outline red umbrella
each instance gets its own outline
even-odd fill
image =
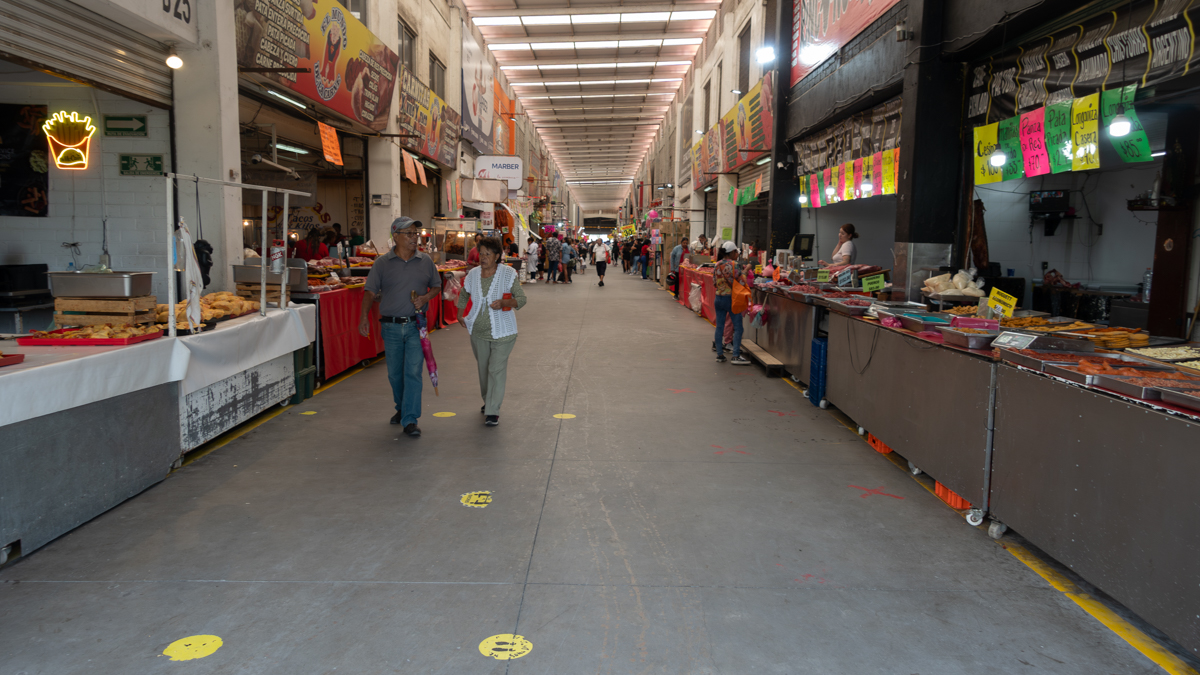
[[[427,319],[424,311],[417,314],[418,319],[420,340],[424,357],[433,387],[435,392],[435,396],[438,396],[438,376],[437,365],[428,336],[427,325]],[[412,298],[415,305],[417,295],[416,291],[412,291]]]

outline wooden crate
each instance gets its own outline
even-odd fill
[[[132,324],[151,323],[155,321],[157,301],[155,296],[141,296],[132,298],[75,298],[63,297],[55,298],[55,321],[60,326],[85,326],[105,324]]]
[[[259,283],[238,283],[236,294],[240,297],[258,301],[261,297],[262,285]],[[267,301],[280,302],[280,292],[281,288],[280,284],[274,284],[268,283],[266,286],[267,291],[266,295]]]

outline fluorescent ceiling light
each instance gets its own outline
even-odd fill
[[[648,13],[629,13],[621,14],[621,23],[650,22],[664,22],[670,20],[671,12],[650,12]]]
[[[671,21],[694,20],[713,19],[716,14],[716,10],[702,10],[698,11],[678,11],[671,14]]]
[[[572,16],[572,22],[576,24],[614,23],[620,22],[620,14],[580,14]]]
[[[1166,155],[1167,154],[1165,150],[1164,151],[1154,152],[1151,153],[1151,157],[1161,157]]]
[[[621,48],[657,46],[661,46],[663,40],[653,39],[644,39],[642,40],[623,40],[619,42],[619,47]]]
[[[288,152],[292,152],[296,154],[309,154],[309,150],[288,144],[276,143],[274,147],[278,150]]]
[[[760,166],[770,161],[770,156],[764,156],[756,162],[756,166]]]
[[[743,92],[737,89],[731,89],[730,92],[738,95],[741,95]]]
[[[653,82],[678,82],[682,81],[682,78],[657,78],[649,81]]]
[[[480,26],[504,26],[521,25],[521,18],[517,16],[507,16],[505,17],[474,17],[472,20],[475,25]]]
[[[267,90],[268,94],[287,102],[301,109],[307,109],[307,105],[302,102],[279,93],[273,90]]]
[[[612,68],[617,67],[618,64],[614,63],[603,63],[601,64],[577,64],[573,67],[577,67],[581,69]]]
[[[575,42],[574,45],[576,49],[593,49],[616,48],[618,47],[618,41],[587,41],[583,42]]]
[[[672,66],[679,66],[681,65],[686,66],[691,65],[691,61],[658,61],[655,65],[659,67]]]
[[[534,43],[530,44],[530,48],[534,50],[569,50],[574,48],[578,43],[566,42],[552,42],[550,43]]]
[[[522,65],[518,66],[501,66],[501,70],[536,70],[540,67],[536,65]]]
[[[571,22],[571,17],[568,15],[549,15],[545,16],[525,16],[520,19],[526,25],[569,25]]]
[[[702,43],[703,39],[701,38],[671,38],[663,40],[663,46],[684,45],[698,45]]]
[[[527,43],[516,43],[514,44],[489,44],[488,48],[493,51],[507,51],[526,50],[530,49],[530,45]]]

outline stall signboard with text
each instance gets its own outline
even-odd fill
[[[773,138],[773,97],[772,74],[769,72],[734,105],[732,109],[725,113],[720,121],[724,155],[724,171],[730,172],[770,154]]]
[[[862,286],[864,291],[870,293],[875,293],[883,290],[886,285],[885,277],[882,273],[862,278]]]
[[[53,160],[48,156],[47,143],[42,127],[48,115],[48,108],[44,105],[0,104],[0,166],[0,216],[33,217],[48,217],[49,165]]]
[[[502,180],[506,181],[509,189],[514,191],[522,188],[524,179],[523,160],[520,156],[498,155],[486,155],[475,158],[475,178]]]
[[[493,118],[492,107],[494,97],[493,72],[488,56],[472,36],[471,25],[464,21],[462,25],[462,136],[472,143],[480,153],[493,152],[492,131]]]
[[[859,33],[879,18],[898,1],[896,0],[792,0],[793,14],[790,85],[793,86],[827,58],[833,55]]]
[[[854,272],[853,268],[848,268],[838,273],[837,280],[837,285],[840,287],[847,287],[845,288],[853,287],[853,282]]]
[[[399,57],[336,0],[319,3],[297,3],[291,0],[234,0],[237,31],[237,64],[244,68],[303,68],[303,73],[257,73],[261,77],[272,81],[281,88],[325,106],[376,131],[383,131],[387,127],[398,74]]]
[[[997,288],[993,287],[988,297],[988,306],[995,313],[1002,314],[1007,317],[1011,317],[1016,307],[1017,299],[1013,296]]]
[[[821,269],[817,271],[817,276],[816,280],[821,283],[828,283],[830,279],[830,273],[828,269]]]
[[[398,118],[400,134],[414,137],[397,139],[401,146],[449,167],[455,166],[458,140],[461,126],[461,116],[417,78],[403,65],[400,69],[401,89],[401,104]]]

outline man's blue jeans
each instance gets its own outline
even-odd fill
[[[737,359],[741,354],[741,344],[743,333],[743,315],[732,313],[732,295],[716,295],[714,301],[714,307],[716,314],[716,329],[714,342],[720,355],[723,349],[723,337],[725,325],[727,319],[733,322],[732,358]]]
[[[419,324],[415,321],[403,324],[389,323],[382,323],[382,334],[385,350],[389,382],[392,388],[396,411],[401,412],[401,424],[405,426],[416,422],[420,416],[422,404],[422,366],[424,359],[419,337]]]

